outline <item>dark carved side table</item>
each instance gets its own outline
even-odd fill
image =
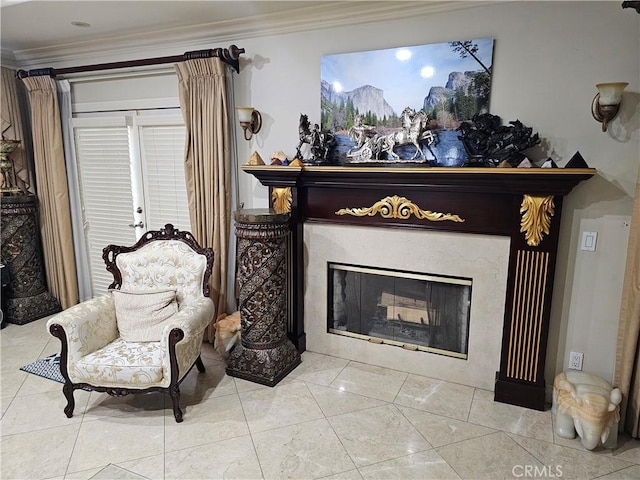
[[[270,209],[246,209],[235,212],[235,230],[238,241],[237,260],[241,325],[241,342],[231,351],[226,370],[226,374],[273,387],[301,362],[300,354],[287,336],[287,270],[286,247],[289,230],[289,214],[278,214]]]
[[[48,291],[43,261],[36,195],[27,195],[0,196],[1,210],[1,223],[0,227],[1,245],[1,262],[8,273],[8,285],[2,289],[4,313],[8,322],[21,325],[61,311],[60,302]]]

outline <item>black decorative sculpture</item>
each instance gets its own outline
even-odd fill
[[[321,130],[318,124],[314,124],[314,128],[310,129],[310,123],[307,115],[301,113],[299,123],[299,142],[296,149],[296,158],[305,161],[311,161],[318,164],[326,163],[330,153],[336,144],[334,134],[327,130]],[[310,146],[312,157],[311,159],[305,159],[300,151],[303,144],[307,144]]]
[[[516,168],[525,157],[521,152],[541,142],[537,133],[532,134],[532,129],[527,127],[518,120],[509,122],[510,126],[502,126],[500,116],[485,113],[474,115],[471,122],[463,122],[457,130],[461,132],[458,137],[462,142],[468,155],[468,166],[496,166],[505,161]]]

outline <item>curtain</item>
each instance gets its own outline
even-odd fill
[[[621,406],[621,416],[620,427],[637,439],[640,435],[640,271],[640,170],[637,180],[628,248],[619,324],[615,374],[614,384],[623,392],[623,400]]]
[[[185,170],[192,233],[201,245],[213,248],[215,255],[213,270],[210,282],[211,296],[216,304],[217,314],[226,312],[228,246],[229,242],[231,207],[231,142],[229,129],[225,69],[223,62],[218,58],[207,58],[186,61],[175,65],[179,86],[179,96],[186,127]],[[213,341],[213,328],[209,327],[208,340]]]
[[[85,241],[84,222],[80,192],[77,163],[73,146],[73,131],[71,127],[72,112],[71,87],[68,79],[56,81],[63,139],[70,207],[73,241],[76,263],[76,274],[80,301],[85,301],[92,298],[91,279],[89,268],[89,259]]]
[[[23,78],[28,91],[32,122],[33,147],[36,184],[38,194],[40,222],[46,275],[49,289],[59,300],[63,310],[78,303],[78,295],[68,192],[66,172],[60,116],[55,83],[53,79],[47,76]]]
[[[17,140],[21,142],[20,146],[11,153],[10,157],[13,162],[16,178],[17,185],[24,191],[34,193],[32,188],[33,182],[31,168],[27,151],[28,145],[25,144],[25,133],[23,130],[23,123],[18,92],[18,85],[15,71],[2,67],[1,72],[1,120],[2,138],[8,140]]]

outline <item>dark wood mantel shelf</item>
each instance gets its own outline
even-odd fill
[[[322,222],[350,225],[418,229],[510,236],[510,251],[500,369],[496,374],[495,400],[541,410],[545,409],[545,390],[544,369],[559,229],[563,198],[579,183],[595,175],[596,169],[436,168],[330,167],[253,166],[245,165],[241,167],[270,189],[274,208],[291,211],[292,232],[290,278],[291,311],[289,322],[289,335],[300,351],[305,349],[303,298],[304,272],[303,226],[305,222]]]
[[[364,189],[382,186],[411,186],[446,191],[481,192],[527,194],[566,195],[580,182],[589,178],[595,174],[596,170],[590,168],[564,169],[484,168],[433,168],[345,167],[324,167],[256,166],[242,165],[242,169],[256,177],[264,186],[289,187],[343,187]]]

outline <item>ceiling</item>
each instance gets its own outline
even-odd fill
[[[376,21],[386,21],[421,14],[477,6],[477,2],[467,1],[415,0],[411,1],[359,0],[328,1],[324,0],[284,1],[145,0],[82,0],[68,1],[46,0],[0,0],[0,43],[3,65],[20,68],[47,64],[54,67],[94,61],[107,52],[120,59],[137,49],[162,47],[166,50],[176,49],[171,55],[188,51],[192,45],[208,45],[195,48],[210,48],[261,35],[276,34]],[[91,26],[74,26],[71,22],[82,22]]]
[[[98,37],[103,38],[140,34],[193,26],[240,20],[249,17],[283,14],[318,3],[309,1],[136,1],[68,1],[2,0],[0,4],[1,30],[1,48],[14,52],[81,42]],[[74,26],[72,22],[87,22],[91,27]]]

